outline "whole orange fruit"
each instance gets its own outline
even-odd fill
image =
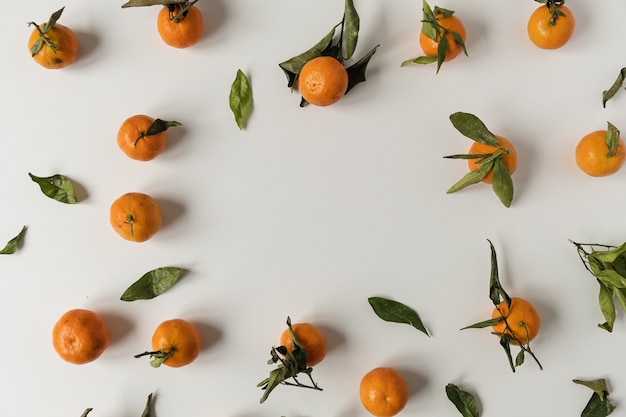
[[[607,130],[598,130],[583,137],[579,142],[575,150],[575,154],[577,166],[584,172],[591,176],[606,176],[617,172],[622,166],[626,157],[624,142],[620,136],[617,147],[612,153],[606,142]]]
[[[561,47],[567,43],[574,33],[575,25],[575,19],[570,9],[563,5],[555,6],[558,16],[554,20],[552,11],[550,7],[545,5],[537,8],[530,16],[527,27],[527,32],[530,39],[537,47],[544,49],[556,49]]]
[[[110,334],[105,322],[99,315],[92,311],[83,309],[74,309],[68,311],[62,315],[53,327],[52,336],[53,347],[61,358],[66,361],[75,364],[84,364],[93,361],[99,357],[109,345],[110,341]]]
[[[291,326],[298,344],[306,351],[307,357],[306,366],[309,367],[313,366],[319,363],[325,358],[327,350],[327,344],[326,337],[318,327],[310,323],[296,323]],[[280,345],[286,347],[288,351],[293,351],[293,343],[290,331],[287,329],[281,334],[280,341]]]
[[[341,62],[334,58],[329,56],[319,56],[306,62],[302,68],[298,76],[298,88],[304,100],[309,103],[319,106],[327,106],[335,103],[341,99],[346,93],[348,86],[348,75],[347,71]]]
[[[156,367],[162,364],[172,367],[181,367],[192,363],[199,355],[202,343],[200,334],[196,326],[191,322],[179,318],[175,319],[167,320],[158,325],[153,334],[151,343],[153,351],[135,356],[137,357],[149,354],[153,357],[152,365]]]
[[[510,141],[503,137],[496,135],[496,136],[500,143],[500,147],[495,147],[474,141],[468,153],[473,155],[484,154],[490,154],[500,149],[507,151],[502,157],[503,162],[511,175],[514,173],[517,167],[517,154],[516,150]],[[468,159],[468,166],[471,171],[475,171],[479,166],[478,161],[481,159]],[[482,181],[485,183],[492,184],[493,172],[489,170],[489,172]]]
[[[130,241],[139,242],[143,242],[149,239],[158,232],[162,224],[162,216],[160,208],[157,202],[147,194],[135,192],[131,192],[123,195],[114,201],[110,208],[110,222],[115,231],[123,238]]]
[[[167,131],[162,131],[156,134],[147,134],[148,130],[155,120],[154,118],[144,115],[135,115],[126,119],[119,128],[117,136],[117,142],[119,147],[126,155],[132,159],[142,161],[148,161],[153,159],[157,156],[162,153],[166,146],[167,138]]]
[[[512,297],[510,307],[503,301],[492,311],[492,318],[504,317],[496,325],[492,326],[493,332],[499,334],[506,334],[512,337],[511,343],[516,344],[519,342],[526,344],[535,338],[540,329],[541,322],[540,317],[533,305],[525,299]]]
[[[200,39],[204,29],[202,12],[194,5],[189,6],[187,10],[183,10],[180,3],[175,5],[171,5],[171,9],[167,6],[163,7],[160,11],[157,18],[157,29],[163,41],[168,45],[177,48],[187,48],[197,43]],[[182,3],[184,8],[186,3]]]
[[[448,45],[446,56],[444,61],[449,61],[455,58],[463,52],[463,48],[456,43],[451,32],[455,32],[460,36],[465,44],[466,38],[466,30],[461,20],[454,15],[445,17],[441,14],[437,14],[435,17],[438,23],[443,29]],[[422,32],[420,32],[419,42],[423,51],[426,56],[438,56],[438,49],[442,34],[443,33],[439,31],[436,41],[427,36]]]
[[[399,372],[392,368],[384,367],[378,367],[368,372],[362,379],[360,385],[360,398],[362,403],[368,412],[377,417],[389,417],[394,416],[400,412],[405,406],[408,401],[409,395],[409,390],[405,379]]]
[[[32,57],[37,63],[46,68],[51,69],[59,69],[71,64],[76,60],[78,52],[78,43],[76,35],[69,27],[56,23],[56,21],[61,15],[63,8],[53,14],[48,22],[40,25],[30,21],[29,25],[34,25],[35,27],[30,36],[28,43],[28,47]]]

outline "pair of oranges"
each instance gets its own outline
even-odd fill
[[[36,62],[45,68],[52,69],[59,69],[71,64],[76,60],[78,53],[78,38],[72,29],[57,22],[65,8],[53,13],[47,22],[40,25],[34,22],[29,22],[29,26],[35,26],[28,41],[28,47],[32,57]],[[180,3],[168,4],[161,9],[157,17],[157,29],[161,38],[167,45],[177,48],[186,48],[198,43],[203,33],[204,28],[202,12],[193,4],[187,1],[181,1]]]
[[[94,311],[83,309],[73,309],[64,313],[54,325],[52,333],[52,341],[54,349],[63,360],[75,364],[86,364],[99,358],[109,345],[111,339],[109,330],[104,320]],[[153,367],[162,364],[173,367],[180,367],[191,363],[198,357],[201,347],[201,336],[196,326],[191,322],[181,319],[172,319],[160,323],[155,330],[152,337],[152,351],[136,355],[136,357],[151,355]]]

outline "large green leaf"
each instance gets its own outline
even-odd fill
[[[30,178],[36,183],[38,184],[42,192],[48,197],[60,202],[68,204],[75,204],[79,202],[75,196],[72,182],[64,176],[59,174],[47,177],[39,177],[29,173]]]
[[[420,331],[429,336],[428,332],[422,322],[417,312],[404,304],[396,301],[380,297],[371,297],[367,300],[378,317],[385,321],[399,323],[408,324]]]
[[[316,44],[313,47],[301,54],[293,57],[279,64],[280,67],[284,72],[288,80],[288,87],[292,87],[294,85],[295,81],[303,66],[310,60],[323,54],[331,45],[332,40],[336,31],[336,25],[331,31]]]
[[[237,72],[234,82],[232,83],[229,98],[229,104],[235,118],[237,124],[240,129],[244,129],[244,125],[252,106],[252,91],[250,83],[245,74],[239,69]]]
[[[175,285],[179,279],[187,270],[175,267],[161,267],[148,272],[128,287],[124,292],[120,298],[123,301],[131,301],[152,299],[162,294]]]
[[[450,119],[454,127],[463,135],[475,141],[494,147],[499,147],[500,143],[496,136],[491,132],[487,128],[481,120],[473,114],[462,112],[458,112],[450,115]]]
[[[346,95],[356,84],[366,81],[366,69],[369,62],[371,58],[376,51],[379,45],[378,45],[373,48],[359,60],[349,67],[347,68],[348,78],[348,86],[346,91]]]
[[[18,235],[8,241],[4,248],[0,250],[0,254],[13,254],[18,250],[20,241],[21,239],[24,235],[26,231],[27,227],[23,226],[21,230],[18,234]]]
[[[343,40],[344,38],[346,52],[345,59],[350,59],[354,53],[357,45],[360,25],[360,19],[355,7],[353,0],[345,0],[345,4],[343,22]]]
[[[514,194],[514,185],[510,174],[501,156],[500,158],[495,159],[492,174],[492,188],[505,207],[510,207]]]
[[[454,404],[463,417],[479,417],[480,415],[476,399],[472,394],[459,388],[457,385],[449,383],[445,388],[448,399]]]

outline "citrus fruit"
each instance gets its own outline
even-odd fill
[[[512,297],[510,307],[503,301],[492,311],[492,319],[503,317],[507,320],[502,319],[492,327],[493,332],[500,335],[505,334],[512,336],[511,343],[516,344],[526,344],[535,338],[539,331],[541,322],[539,315],[531,303],[524,299],[520,298]]]
[[[163,41],[168,45],[177,48],[187,48],[197,43],[201,38],[203,31],[203,17],[201,11],[195,6],[186,2],[174,5],[167,5],[160,10],[157,19],[157,29]]]
[[[538,7],[531,15],[528,22],[527,29],[528,35],[533,44],[542,49],[556,49],[561,47],[567,43],[573,34],[575,27],[575,19],[570,9],[563,5],[556,5],[548,3],[548,4]]]
[[[624,142],[617,132],[618,141],[614,149],[610,149],[606,139],[607,135],[607,130],[598,130],[583,137],[579,142],[575,150],[576,163],[579,168],[588,175],[597,177],[610,175],[618,171],[622,166],[626,156]]]
[[[390,417],[399,413],[405,406],[408,401],[409,395],[409,390],[405,379],[399,372],[392,368],[386,367],[378,367],[368,372],[362,379],[360,385],[360,398],[362,403],[368,412],[377,417]]]
[[[179,318],[175,319],[167,320],[158,325],[153,334],[151,343],[153,351],[140,354],[134,357],[149,355],[152,357],[151,364],[154,368],[160,366],[161,364],[172,367],[181,367],[192,363],[199,355],[201,348],[201,336],[196,326],[191,322]]]
[[[296,323],[291,326],[298,344],[306,351],[307,355],[306,366],[309,367],[313,366],[321,362],[325,357],[327,349],[327,344],[326,337],[318,327],[310,323]],[[288,351],[293,351],[293,343],[291,334],[288,328],[281,334],[280,341],[280,345],[286,347]]]
[[[126,119],[119,128],[117,136],[117,142],[119,147],[126,155],[132,159],[142,161],[148,161],[153,159],[157,156],[162,153],[166,146],[167,140],[167,129],[173,126],[180,126],[180,122],[157,119],[144,115],[135,115]]]
[[[329,56],[319,56],[306,62],[302,68],[298,76],[298,88],[304,100],[309,103],[319,106],[327,106],[335,103],[345,95],[348,87],[348,75],[347,71],[341,62],[334,58]]]
[[[74,309],[68,311],[62,315],[53,327],[52,336],[53,347],[61,358],[66,361],[75,364],[84,364],[93,361],[99,357],[109,345],[110,341],[110,334],[105,322],[99,315],[92,311],[83,309]]]
[[[500,149],[505,150],[505,154],[502,156],[502,160],[511,175],[514,173],[517,167],[517,153],[514,147],[510,141],[503,137],[496,135],[496,137],[500,143],[500,147],[496,147],[477,142],[475,141],[470,148],[468,154],[476,155],[481,154],[490,154]],[[468,159],[468,166],[471,171],[475,171],[479,166],[478,161],[481,159]],[[492,183],[493,175],[492,170],[481,180],[485,183],[490,184]]]
[[[443,36],[445,36],[447,43],[447,50],[444,61],[449,61],[455,58],[464,51],[464,47],[458,44],[452,33],[455,32],[462,40],[464,45],[466,38],[466,30],[461,20],[457,17],[453,15],[445,17],[439,12],[435,17],[436,22],[435,26],[439,26],[436,28],[437,34],[436,39],[432,39],[422,31],[419,38],[420,45],[425,55],[434,57],[438,55],[439,45]]]
[[[130,241],[138,242],[142,242],[149,239],[158,232],[162,224],[162,216],[160,208],[158,204],[153,198],[146,194],[135,192],[131,192],[123,195],[114,201],[110,208],[110,222],[115,231],[123,238]]]
[[[71,64],[76,60],[78,49],[78,42],[75,33],[68,27],[57,23],[64,9],[64,7],[51,15],[49,21],[41,25],[31,22],[28,24],[35,26],[28,41],[28,47],[33,59],[42,66],[49,69],[59,69]]]

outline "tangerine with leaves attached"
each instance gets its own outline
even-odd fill
[[[63,7],[50,16],[48,22],[40,25],[34,22],[29,22],[29,26],[34,26],[35,28],[32,32],[28,42],[28,47],[32,57],[37,63],[45,68],[52,69],[59,69],[71,64],[76,60],[78,52],[78,42],[75,33],[68,27],[57,23],[64,9]]]
[[[151,341],[152,351],[142,353],[135,356],[136,358],[149,355],[151,359],[150,364],[154,367],[158,367],[162,365],[173,367],[181,367],[192,363],[199,355],[201,348],[202,342],[200,333],[195,325],[188,321],[179,318],[163,321],[156,328]]]
[[[575,19],[571,10],[567,7],[563,5],[564,0],[547,0],[545,5],[538,7],[530,16],[527,27],[527,32],[530,39],[537,47],[544,49],[556,49],[562,47],[569,41],[573,34],[575,29]]]
[[[327,106],[335,103],[341,99],[345,94],[348,88],[348,75],[347,71],[341,62],[334,57],[326,56],[319,56],[308,61],[304,64],[298,76],[298,88],[304,100],[309,103],[318,106]]]
[[[616,173],[623,165],[626,158],[626,152],[624,143],[617,128],[609,123],[608,129],[595,131],[584,136],[579,142],[575,150],[576,163],[579,168],[588,175],[597,177],[610,175]]]
[[[444,61],[451,61],[465,51],[465,43],[467,35],[465,27],[460,19],[456,16],[452,15],[453,11],[446,11],[447,13],[440,12],[436,14],[434,20],[431,24],[435,27],[434,38],[423,30],[420,33],[419,39],[420,45],[425,55],[435,57],[440,53],[441,44],[445,44],[445,51],[442,51],[445,55]]]
[[[167,129],[173,126],[180,126],[180,122],[157,119],[144,115],[135,115],[126,119],[119,128],[117,135],[117,142],[119,147],[126,155],[132,159],[142,161],[150,161],[163,152],[166,146],[167,140]]]
[[[307,355],[306,366],[311,367],[318,364],[325,358],[327,350],[327,341],[323,332],[316,326],[310,323],[296,323],[291,325],[296,340],[300,347],[305,350]],[[288,327],[281,335],[280,340],[280,345],[285,347],[289,352],[293,351],[293,338]]]
[[[492,319],[500,318],[500,321],[492,327],[493,332],[498,335],[506,334],[511,337],[511,343],[516,344],[526,344],[534,339],[537,335],[539,331],[541,323],[540,317],[533,305],[528,301],[522,298],[511,297],[509,307],[504,300],[495,307],[492,313]]]
[[[164,6],[160,11],[157,18],[157,29],[162,40],[168,45],[177,48],[187,48],[197,43],[201,38],[203,33],[204,27],[202,12],[191,2],[186,1],[178,4],[169,4]]]
[[[474,141],[468,152],[469,154],[474,155],[492,154],[497,151],[503,152],[502,160],[511,176],[516,171],[517,167],[517,151],[510,141],[502,136],[496,135],[500,145],[497,147]],[[473,159],[468,159],[468,166],[471,171],[476,171],[480,166],[481,158],[475,158]],[[481,181],[490,185],[493,181],[493,169],[491,169]]]

